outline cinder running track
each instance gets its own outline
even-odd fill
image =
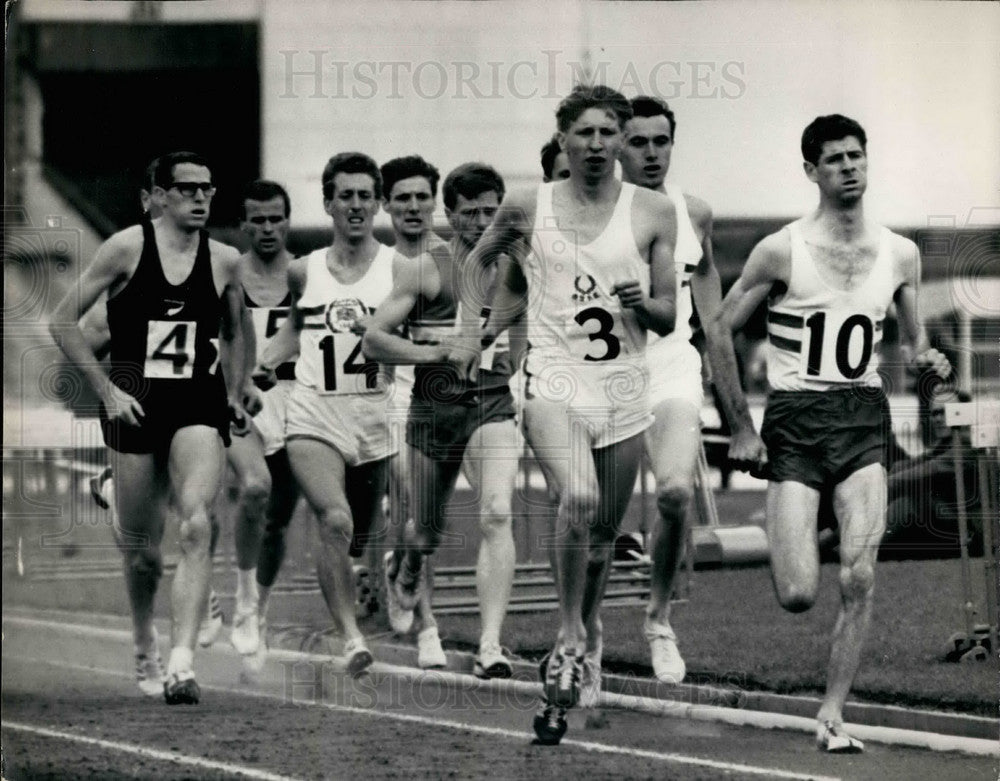
[[[470,678],[421,672],[377,663],[371,673],[355,681],[337,670],[339,666],[299,654],[277,651],[254,682],[242,680],[237,654],[222,643],[195,656],[203,697],[200,705],[167,707],[161,700],[143,697],[133,682],[129,635],[120,629],[6,616],[3,628],[2,706],[3,777],[7,779],[250,778],[416,779],[421,778],[711,778],[996,779],[998,759],[871,744],[864,755],[832,757],[819,754],[804,734],[699,722],[614,710],[603,711],[604,726],[585,727],[586,712],[572,712],[569,735],[558,748],[532,746],[530,725],[536,701],[519,686],[479,685]]]

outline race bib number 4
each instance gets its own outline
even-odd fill
[[[352,333],[332,333],[322,338],[318,345],[321,352],[323,371],[323,389],[326,394],[336,395],[376,393],[380,391],[378,382],[379,364],[373,361],[366,361],[361,350],[362,338]]]
[[[829,310],[816,312],[806,319],[803,331],[803,348],[799,376],[803,378],[831,382],[853,382],[864,376],[868,371],[876,341],[876,326],[868,316],[843,310]]]
[[[196,321],[170,321],[150,320],[148,324],[146,358],[144,366],[144,377],[152,379],[190,379],[193,374],[195,351]]]

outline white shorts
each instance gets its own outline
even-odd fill
[[[390,392],[359,395],[328,395],[297,382],[289,395],[286,430],[286,442],[298,438],[315,439],[331,446],[339,452],[348,466],[355,466],[389,457],[398,451],[392,440],[389,419]]]
[[[405,442],[406,421],[408,417],[413,387],[415,381],[413,365],[395,365],[393,388],[389,403],[388,415],[391,435],[394,451],[398,451]]]
[[[564,405],[566,414],[571,420],[583,425],[589,434],[592,449],[603,448],[630,438],[644,431],[653,421],[649,399],[649,374],[644,360],[636,361],[614,361],[607,364],[584,364],[579,362],[554,359],[550,356],[534,356],[529,352],[525,370],[524,408],[528,408],[536,399]]]
[[[646,354],[650,372],[650,402],[652,408],[667,400],[682,400],[690,403],[700,410],[704,400],[701,357],[697,349],[688,342],[677,343],[662,338],[648,348]]]
[[[263,406],[261,410],[253,419],[253,423],[259,434],[263,443],[265,456],[270,456],[277,452],[285,447],[287,411],[288,398],[295,383],[291,380],[282,380],[273,388],[263,393],[262,398]]]

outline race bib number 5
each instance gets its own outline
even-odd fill
[[[581,310],[566,322],[566,329],[572,354],[585,361],[599,362],[613,360],[622,353],[621,323],[615,315],[600,306],[591,306]]]
[[[799,375],[803,378],[834,382],[849,382],[857,380],[866,374],[873,354],[875,341],[875,325],[867,315],[841,310],[817,311],[805,320],[803,334],[803,352]]]
[[[168,379],[190,379],[193,373],[195,350],[196,321],[170,321],[150,320],[148,324],[146,358],[144,368],[145,378]]]

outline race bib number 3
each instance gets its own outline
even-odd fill
[[[623,353],[622,325],[616,316],[602,307],[593,306],[582,309],[566,322],[566,330],[569,340],[570,349],[573,355],[585,361],[599,362],[613,360]]]
[[[361,350],[362,338],[352,333],[333,333],[322,338],[318,345],[321,352],[323,371],[323,389],[325,393],[333,395],[376,393],[380,391],[378,380],[379,366],[377,362],[366,361]]]
[[[868,370],[875,347],[875,327],[869,316],[842,310],[817,311],[805,320],[803,332],[803,351],[799,374],[801,378],[833,382],[853,382],[864,376]]]
[[[144,368],[144,377],[152,379],[191,379],[193,372],[195,351],[196,323],[192,321],[170,321],[150,320],[148,324],[146,358]]]

